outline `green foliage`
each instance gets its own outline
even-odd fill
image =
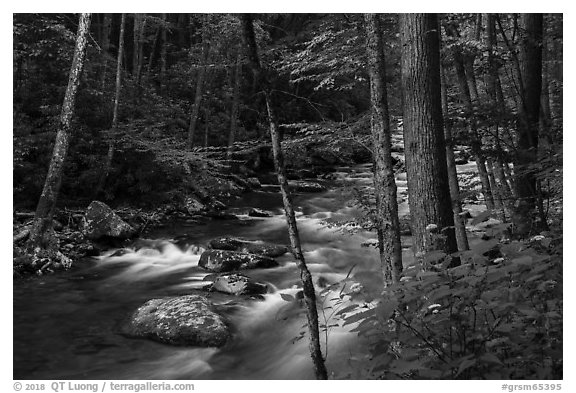
[[[357,313],[358,306],[352,305],[341,310],[343,324],[358,323],[353,330],[365,339],[371,349],[370,361],[361,365],[364,378],[454,379],[562,379],[562,325],[563,307],[561,238],[546,238],[542,236],[528,243],[514,242],[499,246],[503,257],[491,262],[483,254],[484,244],[471,251],[459,254],[464,264],[458,267],[438,272],[422,271],[414,267],[407,269],[400,283],[387,287],[377,300],[365,304],[366,310]]]

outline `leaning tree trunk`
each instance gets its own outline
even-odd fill
[[[384,50],[379,16],[375,14],[364,14],[367,36],[367,42],[366,47],[370,80],[371,108],[371,125],[373,145],[374,173],[374,180],[377,214],[377,223],[379,234],[379,246],[381,266],[385,286],[390,282],[395,283],[399,281],[402,270],[402,254],[397,199],[397,190],[391,152],[391,134],[388,109],[386,83]]]
[[[295,215],[292,203],[285,169],[283,153],[281,147],[278,125],[271,93],[271,87],[259,60],[251,15],[243,14],[241,18],[243,31],[242,37],[245,47],[248,60],[254,74],[254,79],[259,90],[263,91],[268,113],[274,160],[283,201],[291,245],[299,269],[303,287],[303,294],[306,305],[307,322],[310,335],[310,351],[317,379],[327,379],[327,372],[321,350],[320,342],[316,296],[311,274],[307,267],[301,247]]]
[[[236,135],[239,102],[241,79],[242,64],[241,63],[241,57],[240,52],[237,56],[234,79],[234,85],[233,92],[232,105],[230,117],[230,127],[228,139],[227,159],[231,159],[233,150],[233,145],[235,141]]]
[[[451,200],[455,226],[455,234],[459,252],[469,250],[469,244],[466,232],[465,221],[463,214],[457,172],[453,147],[452,126],[449,116],[448,109],[448,98],[446,77],[443,66],[441,72],[442,104],[445,122],[444,123],[444,133],[446,144],[446,157]]]
[[[446,161],[441,102],[439,29],[438,18],[436,14],[400,14],[400,32],[402,49],[401,68],[401,81],[403,100],[405,149],[411,219],[415,252],[418,258],[428,251],[443,250],[448,254],[457,251]]]
[[[524,34],[520,50],[520,79],[523,87],[521,99],[522,104],[519,116],[518,143],[515,166],[515,180],[516,192],[518,199],[513,217],[515,233],[520,236],[525,236],[546,226],[546,223],[536,223],[534,211],[537,204],[538,195],[536,178],[533,172],[528,170],[530,166],[537,162],[538,134],[542,77],[542,49],[541,44],[543,33],[543,14],[521,14],[521,26]]]
[[[51,242],[49,234],[52,226],[52,218],[58,196],[71,135],[71,120],[73,116],[76,97],[82,71],[84,66],[86,49],[91,19],[91,13],[80,15],[75,49],[66,92],[60,116],[58,129],[52,157],[42,193],[39,200],[28,244],[30,248],[51,248],[55,246]]]
[[[126,14],[122,14],[120,30],[116,73],[115,96],[113,110],[113,115],[109,145],[106,159],[103,171],[96,189],[95,195],[98,195],[104,188],[109,174],[111,170],[115,151],[115,138],[118,122],[118,114],[119,102],[121,91],[122,62],[123,58]]]

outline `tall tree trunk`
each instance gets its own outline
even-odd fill
[[[140,57],[140,33],[143,19],[143,15],[139,13],[134,13],[133,37],[133,42],[132,73],[136,79],[140,62],[139,55]]]
[[[136,80],[138,87],[138,94],[141,90],[141,78],[144,61],[144,41],[147,21],[145,17],[145,14],[141,14],[142,16],[141,26],[139,31],[138,44],[138,63],[137,67]]]
[[[204,147],[208,147],[209,127],[210,122],[210,118],[209,107],[206,105],[204,109],[205,127],[204,143]]]
[[[210,49],[207,40],[207,26],[203,25],[202,44],[202,53],[198,72],[197,76],[195,96],[191,112],[188,131],[187,148],[190,151],[194,145],[194,139],[199,112],[203,94],[204,92],[204,84],[206,76],[209,53]],[[204,24],[206,24],[208,20],[204,19]]]
[[[110,137],[109,145],[105,163],[104,164],[104,168],[95,192],[96,196],[100,194],[104,189],[108,177],[111,170],[115,151],[115,136],[118,123],[118,114],[119,102],[121,91],[122,62],[123,58],[126,14],[122,14],[119,39],[117,62],[114,103],[113,110],[113,116],[111,128],[112,135]]]
[[[523,104],[519,115],[518,146],[515,167],[515,183],[518,200],[513,219],[516,235],[523,236],[539,230],[545,223],[538,224],[535,219],[534,210],[537,205],[537,181],[533,173],[526,170],[530,165],[537,162],[538,132],[542,78],[542,51],[541,44],[543,32],[543,14],[522,14],[520,23],[523,33],[522,42],[520,48],[520,74],[523,87],[521,99]]]
[[[488,53],[488,69],[486,75],[486,90],[495,119],[494,123],[495,133],[494,139],[495,149],[495,159],[488,162],[494,177],[495,187],[492,188],[499,198],[505,215],[511,217],[513,202],[513,197],[507,182],[503,167],[503,161],[504,153],[501,146],[501,142],[499,132],[502,114],[507,111],[499,78],[498,68],[493,50],[497,47],[497,40],[494,14],[489,13],[487,16],[487,26],[486,45]]]
[[[453,147],[452,126],[449,116],[447,86],[446,75],[443,67],[441,67],[441,82],[442,104],[444,116],[444,133],[446,144],[446,156],[448,176],[453,215],[454,215],[455,233],[457,243],[459,252],[469,250],[469,244],[466,232],[465,221],[463,214],[457,172]]]
[[[459,86],[462,99],[464,103],[469,121],[469,125],[471,132],[471,149],[475,159],[482,186],[482,191],[487,209],[490,210],[494,209],[494,201],[486,167],[486,159],[482,150],[481,137],[478,130],[472,98],[465,69],[465,62],[461,50],[458,46],[453,46],[452,52]],[[459,34],[455,25],[447,26],[446,31],[448,35],[457,39],[459,38]]]
[[[233,92],[232,105],[230,117],[230,127],[228,139],[227,159],[231,159],[234,144],[236,137],[237,122],[240,97],[241,73],[242,70],[241,55],[242,54],[238,53],[236,63],[234,77],[234,85]]]
[[[150,74],[152,70],[153,63],[154,57],[158,43],[161,33],[162,27],[158,26],[155,35],[154,33],[154,38],[151,49],[150,50],[150,54],[146,71],[146,74]]]
[[[544,137],[552,144],[552,137],[550,134],[550,128],[552,123],[551,118],[550,93],[549,66],[548,46],[549,46],[547,37],[543,37],[542,42],[542,80],[541,103],[541,110],[539,123],[541,134]]]
[[[270,85],[264,70],[261,65],[259,60],[251,15],[244,13],[241,17],[243,33],[242,37],[245,46],[247,58],[254,74],[254,78],[259,89],[264,93],[267,109],[275,165],[280,186],[292,249],[300,274],[303,286],[303,294],[306,305],[308,327],[310,335],[310,351],[317,379],[327,379],[327,372],[321,350],[319,334],[318,317],[316,301],[316,296],[311,274],[307,267],[301,247],[296,220],[288,185],[279,135],[278,125]]]
[[[87,37],[90,27],[91,13],[80,15],[74,55],[70,71],[69,79],[61,111],[54,149],[48,172],[38,204],[28,244],[29,248],[33,249],[37,247],[44,248],[51,248],[55,246],[51,241],[49,233],[52,229],[52,219],[59,192],[71,135],[71,120],[74,114],[75,101],[82,71],[84,66],[87,43]]]
[[[167,44],[168,46],[167,37],[167,26],[166,28],[167,20],[167,14],[163,12],[162,17],[164,22],[164,26],[162,28],[162,44],[160,54],[160,60],[161,64],[160,73],[160,92],[164,94],[166,83],[167,59]]]
[[[101,75],[101,86],[104,91],[105,85],[108,59],[110,47],[110,36],[112,23],[112,19],[111,14],[103,14],[102,35],[101,39],[102,47],[102,62],[103,60]]]
[[[457,251],[447,169],[441,102],[439,30],[438,18],[436,14],[400,14],[400,32],[402,49],[401,79],[404,113],[404,135],[410,209],[415,253],[418,257],[428,251],[441,249],[448,253]]]
[[[379,16],[375,14],[364,14],[367,37],[366,47],[370,80],[371,110],[371,126],[373,146],[374,174],[374,181],[377,210],[377,225],[380,233],[379,240],[379,246],[381,266],[385,287],[389,282],[398,283],[402,270],[402,254],[397,199],[397,190],[391,152],[391,135],[387,98],[384,48]]]

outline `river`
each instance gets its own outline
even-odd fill
[[[207,272],[197,266],[200,255],[209,240],[224,235],[238,236],[280,244],[289,243],[280,197],[274,187],[265,187],[259,191],[246,194],[231,204],[229,211],[239,215],[239,220],[215,220],[202,223],[178,221],[153,231],[144,239],[140,239],[121,256],[112,249],[92,260],[79,263],[68,272],[19,282],[14,289],[14,379],[314,379],[307,338],[296,339],[305,329],[305,318],[297,304],[283,300],[280,294],[296,294],[300,275],[290,254],[277,258],[281,265],[276,268],[245,271],[251,278],[268,283],[271,289],[262,301],[238,298],[200,290]],[[328,223],[348,221],[359,214],[359,209],[349,205],[351,189],[371,186],[370,164],[351,167],[335,173],[336,180],[327,181],[328,190],[321,193],[295,195],[294,201],[305,258],[316,282],[331,283],[345,278],[352,268],[351,276],[369,292],[377,290],[380,282],[379,261],[375,248],[362,246],[376,237],[362,230],[347,231]],[[130,313],[149,299],[200,292],[217,304],[230,323],[233,333],[232,341],[222,348],[175,347],[141,339],[130,339],[119,334],[119,327]],[[333,326],[323,336],[323,351],[328,343],[327,366],[331,374],[339,377],[354,376],[353,360],[362,344],[349,327]],[[268,218],[253,218],[246,214],[251,206],[273,211],[274,215]],[[321,323],[331,312],[331,296],[319,301]],[[405,265],[411,261],[410,238],[403,238]],[[405,174],[398,177],[399,192],[406,192]],[[407,213],[407,204],[405,200],[400,206],[401,215]]]

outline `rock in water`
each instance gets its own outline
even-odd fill
[[[267,268],[277,266],[278,264],[275,260],[267,257],[251,254],[233,251],[217,250],[206,250],[200,255],[199,266],[214,272],[227,272],[240,269],[244,269]]]
[[[235,251],[259,255],[271,258],[275,258],[284,255],[289,249],[285,246],[257,241],[246,240],[234,237],[222,237],[214,239],[209,242],[209,246],[213,249],[222,250]]]
[[[84,232],[87,238],[91,240],[97,240],[105,237],[121,239],[126,239],[132,237],[136,232],[136,230],[123,220],[109,207],[105,204],[99,201],[93,201],[89,206],[85,215],[85,221]]]
[[[263,294],[267,292],[267,284],[256,282],[243,275],[235,274],[230,274],[228,275],[222,275],[216,278],[212,286],[212,290],[234,295],[252,295]]]
[[[267,211],[255,208],[253,208],[248,212],[248,216],[255,217],[271,217],[272,215],[273,214]]]
[[[289,181],[289,188],[295,192],[302,192],[309,193],[322,192],[326,191],[326,187],[320,184],[315,182],[301,181]]]
[[[194,295],[184,296],[150,300],[136,310],[132,315],[128,323],[123,326],[122,332],[128,336],[146,338],[169,344],[209,347],[219,347],[224,345],[230,337],[229,330],[221,317],[212,310],[213,306],[205,297]]]

